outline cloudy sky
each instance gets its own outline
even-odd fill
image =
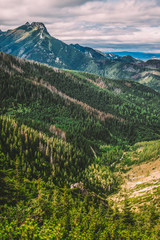
[[[0,0],[0,28],[3,32],[8,29],[12,29],[24,24],[26,22],[43,22],[51,35],[67,43],[78,43],[84,46],[88,46],[105,51],[122,51],[126,50],[131,51],[156,52],[160,52],[160,0]]]

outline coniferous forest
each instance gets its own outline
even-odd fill
[[[160,190],[157,182],[156,194],[152,200],[148,194],[144,202],[134,210],[135,198],[130,198],[125,194],[121,205],[110,198],[120,191],[124,180],[123,175],[134,166],[140,166],[145,163],[158,160],[160,155],[160,94],[151,89],[133,81],[121,80],[114,80],[83,72],[59,69],[31,61],[24,60],[0,52],[0,59],[0,200],[0,239],[78,239],[96,240],[121,239],[160,239],[160,223],[159,198]]]

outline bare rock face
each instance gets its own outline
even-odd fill
[[[84,184],[81,182],[77,183],[71,184],[70,189],[78,188],[83,191],[84,189]]]

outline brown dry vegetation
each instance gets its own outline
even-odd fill
[[[121,189],[118,193],[111,196],[110,199],[114,201],[118,206],[121,210],[126,194],[132,204],[132,208],[136,210],[141,206],[145,204],[149,204],[153,203],[157,206],[160,202],[160,157],[158,153],[158,148],[160,144],[159,141],[152,141],[154,142],[143,143],[139,145],[136,151],[126,153],[124,157],[131,158],[129,159],[135,163],[130,166],[124,166],[125,173],[120,172],[123,180],[123,184],[121,185]],[[121,166],[121,162],[117,167],[119,168]],[[139,159],[143,159],[142,163]]]

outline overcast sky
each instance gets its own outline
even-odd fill
[[[5,31],[8,29],[12,29],[24,24],[26,22],[43,22],[51,35],[67,43],[78,43],[84,46],[88,46],[105,51],[122,51],[127,50],[132,51],[155,52],[160,52],[160,0],[0,0],[0,30]]]

